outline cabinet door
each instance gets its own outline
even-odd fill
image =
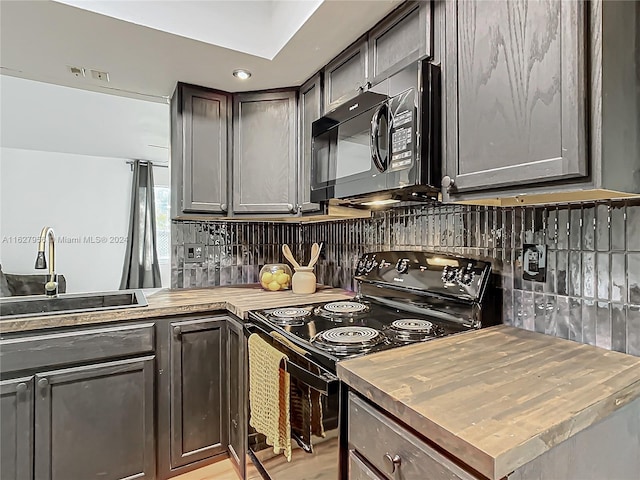
[[[311,182],[312,133],[312,123],[321,117],[322,111],[321,79],[321,75],[317,74],[303,85],[300,89],[299,112],[300,129],[299,140],[299,165],[298,169],[299,173],[299,204],[303,212],[314,211],[319,210],[319,205],[310,202]]]
[[[327,112],[333,109],[352,98],[361,93],[367,82],[367,38],[360,40],[354,44],[329,63],[324,69],[324,111]]]
[[[1,427],[0,440],[0,477],[4,480],[20,480],[33,478],[33,377],[0,381],[0,423]]]
[[[228,338],[227,351],[228,367],[227,374],[228,378],[229,410],[229,440],[228,445],[229,455],[239,474],[240,478],[244,478],[245,460],[247,445],[247,438],[246,427],[247,421],[246,406],[246,384],[247,378],[245,357],[246,355],[244,330],[241,322],[228,318]]]
[[[99,478],[104,480],[155,478],[154,375],[154,356],[84,366],[38,374],[35,379],[35,478],[58,480]]]
[[[369,33],[369,81],[375,84],[401,70],[407,66],[430,53],[431,49],[431,36],[432,30],[431,23],[430,2],[407,2],[386,18]]]
[[[297,211],[296,200],[297,181],[296,160],[297,123],[296,92],[292,91],[240,94],[234,97],[233,208],[235,213],[293,213]]]
[[[222,419],[226,417],[226,400],[224,379],[226,350],[225,349],[225,318],[217,319],[201,319],[170,323],[172,334],[170,350],[170,435],[171,467],[176,468],[224,452],[228,443],[226,424]]]
[[[446,107],[446,173],[455,181],[454,188],[460,192],[553,181],[587,175],[587,158],[585,144],[585,132],[584,3],[557,0],[541,1],[488,1],[468,1],[448,2],[446,8],[446,53],[445,57]]]
[[[178,213],[187,212],[225,213],[227,209],[227,193],[228,131],[227,124],[230,111],[227,95],[206,89],[187,86],[179,84],[177,88],[178,97],[173,100],[177,105],[172,106],[172,168],[176,171],[172,173],[179,183],[177,197],[182,193],[182,203]]]

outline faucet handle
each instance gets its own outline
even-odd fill
[[[47,296],[57,296],[58,294],[58,282],[52,281],[50,281],[45,284],[45,291]]]

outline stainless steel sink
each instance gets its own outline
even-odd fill
[[[41,296],[9,297],[0,299],[0,319],[5,320],[26,317],[59,314],[67,314],[85,312],[137,307],[144,307],[148,305],[142,289],[108,292],[103,292],[76,294],[62,294],[52,298]]]

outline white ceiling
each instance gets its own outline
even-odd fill
[[[296,32],[324,0],[221,0],[217,1],[187,0],[176,1],[132,0],[125,1],[83,0],[54,0],[59,2],[133,23],[210,44],[272,60]]]
[[[0,146],[19,149],[66,153],[101,157],[145,160],[166,164],[169,159],[169,105],[161,103],[110,95],[7,76],[0,74]]]
[[[220,44],[235,45],[232,49],[143,26],[53,1],[0,1],[0,65],[4,74],[86,89],[157,100],[171,95],[177,80],[233,92],[299,85],[397,6],[402,0],[324,1],[310,14],[313,3],[272,0],[267,2],[234,2],[242,7],[243,18],[233,21],[218,12],[232,11],[228,1],[195,2],[188,14],[177,16],[171,26],[176,32],[180,26],[183,35],[203,34],[206,28],[230,34],[227,40],[214,40]],[[149,10],[146,23],[157,22],[168,9],[183,5],[182,1],[169,0],[162,2],[146,1],[127,12],[140,14],[141,7]],[[66,70],[70,65],[110,72],[110,81],[107,85],[89,78],[75,78]],[[270,32],[249,27],[261,13],[270,12],[273,27]],[[254,75],[247,81],[236,80],[230,73],[237,68],[249,69]],[[194,20],[188,16],[199,17],[196,4],[201,4],[200,13],[206,11],[217,17]],[[256,55],[238,51],[256,49],[256,39],[263,43]],[[109,3],[123,10],[128,2],[95,2]],[[250,30],[245,39],[237,33]],[[244,46],[237,44],[242,39]],[[275,57],[268,59],[276,51]]]

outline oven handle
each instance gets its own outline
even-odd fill
[[[292,376],[303,382],[310,387],[327,396],[337,387],[339,380],[335,375],[321,370],[319,374],[314,373],[296,364],[285,359],[281,364],[281,368]],[[255,324],[249,323],[244,324],[245,334],[247,337],[253,333],[266,336],[271,340],[281,343],[265,330]]]

